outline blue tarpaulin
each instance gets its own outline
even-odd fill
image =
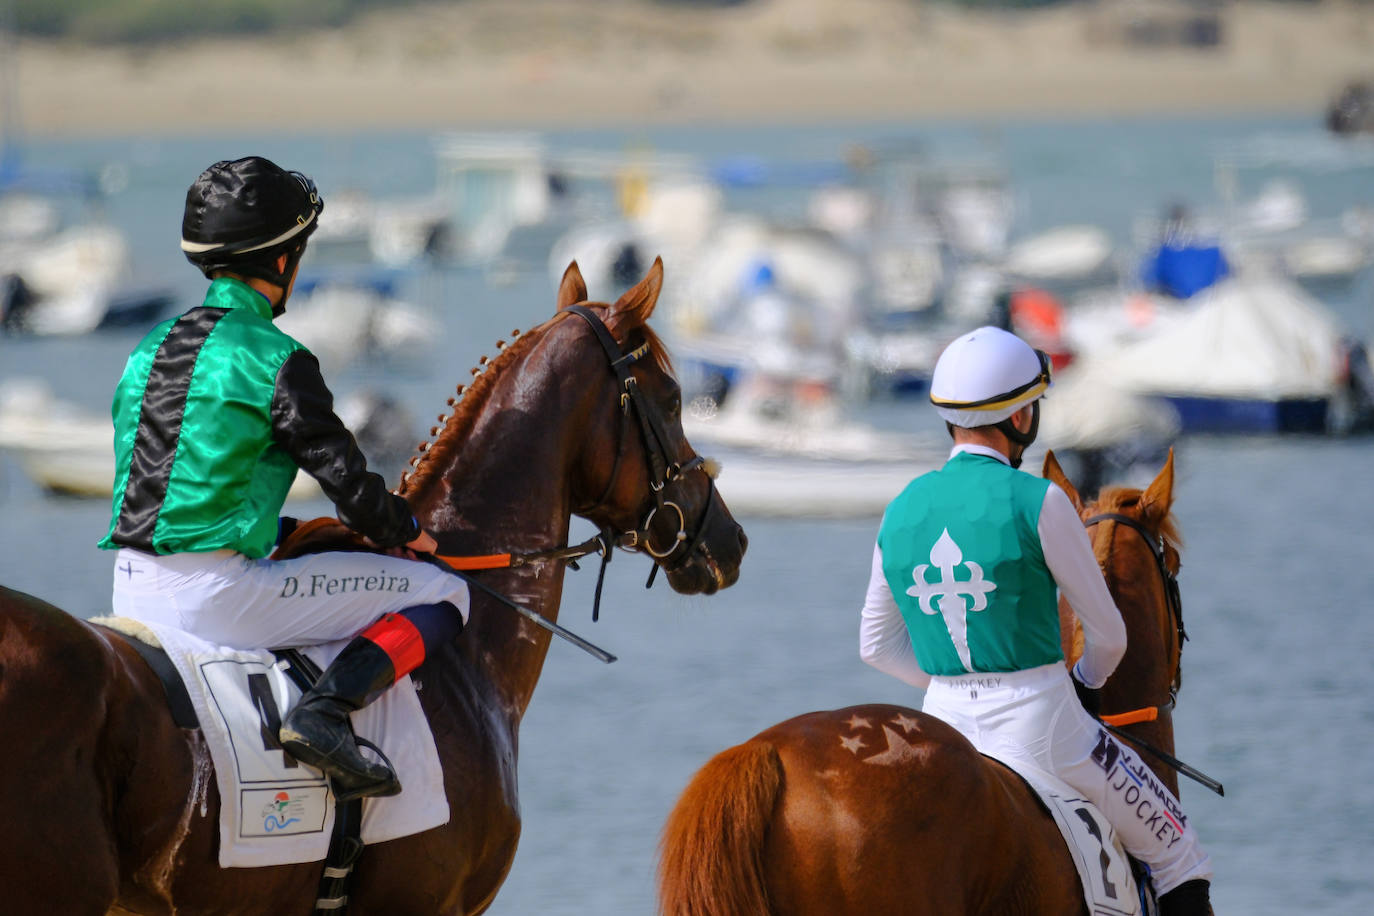
[[[1210,243],[1166,243],[1160,245],[1154,254],[1147,258],[1142,268],[1142,280],[1148,290],[1167,294],[1185,300],[1229,275],[1230,269],[1219,245]]]

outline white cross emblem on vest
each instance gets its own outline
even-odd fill
[[[933,547],[930,556],[931,563],[942,573],[939,581],[932,583],[926,580],[925,573],[930,566],[922,563],[913,570],[915,585],[907,589],[907,594],[918,599],[919,608],[927,615],[941,613],[959,657],[966,670],[974,671],[967,641],[967,613],[985,610],[988,604],[987,594],[997,588],[996,583],[984,579],[982,567],[974,561],[963,562],[963,552],[945,529]],[[966,566],[971,574],[968,582],[955,579],[954,571],[960,565]],[[939,595],[938,610],[932,604],[932,599]],[[964,600],[964,594],[972,598],[971,606]]]

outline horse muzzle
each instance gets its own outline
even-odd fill
[[[665,564],[663,568],[670,587],[680,594],[712,594],[737,582],[743,557],[747,549],[748,539],[741,526],[728,516],[710,519],[707,529],[680,561]]]

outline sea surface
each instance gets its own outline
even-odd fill
[[[1181,583],[1189,635],[1176,720],[1178,756],[1226,784],[1224,799],[1184,780],[1183,801],[1215,863],[1213,900],[1219,914],[1363,914],[1374,908],[1374,525],[1374,438],[1201,437],[1183,440],[1177,449],[1176,513],[1185,538]],[[556,641],[521,731],[520,768],[524,832],[514,866],[491,912],[495,916],[652,913],[656,843],[664,817],[691,774],[713,754],[797,713],[864,702],[920,703],[919,693],[864,666],[857,657],[857,626],[878,519],[777,521],[743,516],[751,544],[737,586],[712,597],[679,597],[660,582],[646,592],[647,562],[621,553],[609,568],[600,623],[589,620],[595,571],[570,572],[560,622],[620,656],[608,666]],[[552,148],[644,149],[781,163],[839,159],[852,144],[896,138],[945,154],[990,150],[1006,165],[1018,195],[1018,234],[1078,220],[1100,224],[1126,243],[1141,216],[1154,216],[1175,200],[1214,203],[1224,162],[1244,163],[1244,182],[1297,171],[1314,215],[1334,215],[1353,205],[1374,206],[1374,151],[1327,138],[1314,118],[1150,119],[986,123],[940,122],[832,127],[557,132],[545,135]],[[101,170],[125,187],[105,204],[108,218],[129,232],[141,280],[175,286],[189,308],[203,283],[176,250],[184,187],[211,161],[257,153],[312,174],[323,190],[356,187],[381,195],[418,195],[434,185],[433,136],[410,134],[152,138],[125,137],[33,142],[24,147],[31,164]],[[424,418],[441,410],[445,399],[497,339],[553,313],[553,284],[544,265],[513,277],[457,268],[413,276],[406,292],[441,318],[446,334],[428,350],[343,370],[334,389],[382,386]],[[0,455],[0,580],[86,617],[107,609],[112,561],[94,547],[109,521],[106,502],[52,498],[34,488],[11,458]],[[118,330],[69,339],[0,337],[0,380],[37,374],[63,398],[102,411],[139,330]],[[1368,341],[1374,324],[1374,283],[1368,275],[1326,297],[1354,335]],[[767,187],[733,192],[731,200],[786,216],[801,214],[805,198],[797,188]],[[855,408],[856,415],[893,427],[929,428],[934,416],[918,404],[890,403]],[[293,506],[295,515],[325,514],[327,505]]]

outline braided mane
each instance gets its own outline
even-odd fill
[[[523,335],[517,329],[512,331],[512,341],[509,345],[503,340],[496,341],[498,356],[490,360],[484,355],[471,371],[474,378],[470,384],[458,386],[455,395],[446,402],[455,409],[449,415],[439,414],[438,421],[443,425],[431,427],[430,434],[435,439],[419,442],[416,455],[409,460],[410,470],[404,471],[395,492],[403,497],[417,493],[429,485],[447,464],[447,460],[457,449],[475,423],[475,419],[502,370],[531,347],[540,335],[530,332]],[[639,326],[659,369],[671,374],[672,367],[661,339],[648,325]],[[536,331],[568,316],[569,312],[561,311]]]
[[[417,492],[426,487],[445,465],[446,459],[454,453],[474,424],[476,416],[503,368],[532,346],[538,335],[528,334],[521,336],[518,329],[512,331],[513,342],[508,346],[504,340],[498,340],[495,345],[501,352],[491,361],[485,355],[480,358],[478,367],[472,369],[473,381],[466,385],[459,385],[454,396],[446,402],[455,409],[448,415],[440,414],[438,419],[443,425],[431,427],[430,434],[436,438],[419,443],[416,454],[409,461],[411,469],[402,473],[400,483],[395,492],[404,497]]]

